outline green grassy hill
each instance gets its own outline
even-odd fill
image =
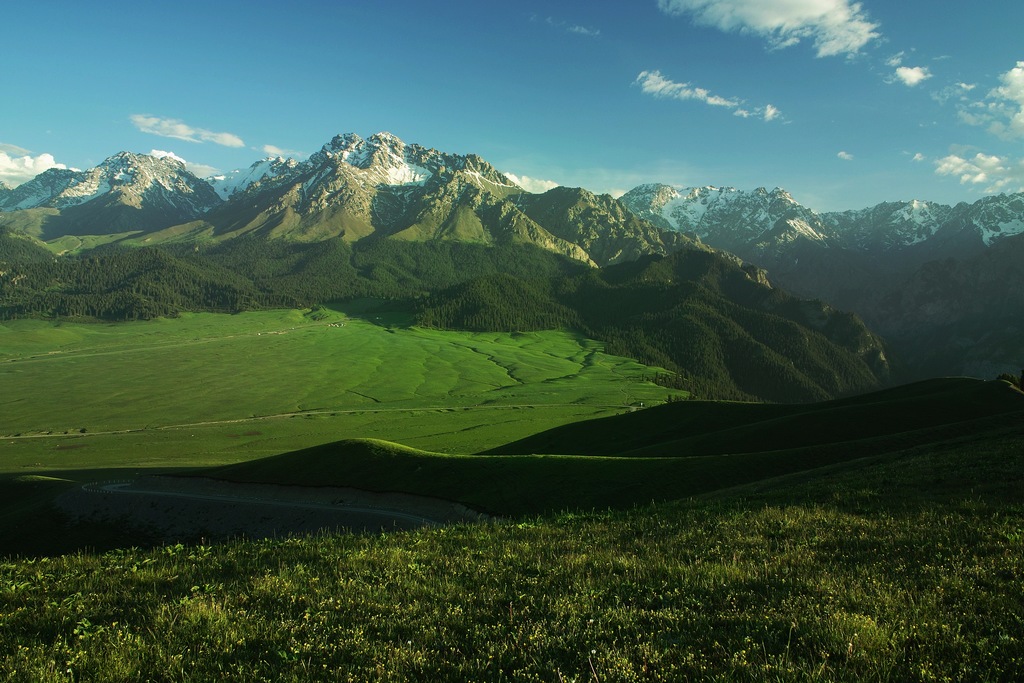
[[[345,486],[381,492],[402,492],[453,500],[487,513],[518,516],[571,509],[614,508],[699,495],[746,484],[938,444],[975,441],[1021,431],[1024,420],[1024,394],[1002,381],[985,382],[963,378],[933,381],[841,401],[802,406],[701,402],[674,403],[633,413],[567,424],[474,456],[433,453],[378,440],[347,440],[214,469],[198,470],[193,474],[232,481],[314,486]]]
[[[855,316],[838,312],[820,302],[797,299],[766,284],[758,271],[743,267],[721,254],[689,249],[663,257],[651,257],[588,272],[520,282],[503,275],[488,276],[434,292],[420,301],[416,318],[421,324],[449,329],[532,330],[566,326],[602,340],[619,353],[678,372],[681,386],[703,398],[792,402],[811,402],[878,389],[890,379],[890,369],[883,345]]]
[[[0,670],[5,680],[304,680],[459,681],[471,680],[1012,681],[1024,677],[1024,638],[1021,633],[1024,521],[1024,456],[1019,435],[920,448],[813,476],[766,483],[711,497],[642,506],[627,511],[566,514],[380,536],[327,535],[305,538],[189,545],[0,562]]]
[[[147,409],[145,389],[172,385],[145,379],[170,371],[179,411],[195,402],[192,380],[224,384],[199,411],[218,409],[226,416],[253,402],[238,363],[276,357],[274,386],[304,388],[306,400],[329,397],[338,380],[366,382],[364,389],[406,396],[407,410],[387,410],[375,434],[402,435],[421,449],[376,439],[351,438],[282,453],[285,444],[324,438],[317,418],[357,431],[366,428],[365,416],[264,420],[225,418],[224,425],[191,423],[117,434],[7,436],[0,488],[0,544],[18,536],[23,559],[3,544],[0,562],[0,681],[245,680],[598,680],[877,681],[1018,680],[1023,676],[1024,461],[1021,393],[1005,382],[947,378],[809,406],[686,401],[557,429],[523,441],[526,425],[567,421],[566,396],[592,402],[628,386],[638,391],[646,367],[602,354],[592,342],[562,333],[508,335],[405,329],[393,313],[371,322],[328,310],[185,318],[126,326],[73,325],[20,321],[0,327],[0,367],[5,381],[24,390],[6,396],[6,414],[33,425],[31,401],[52,406],[53,387],[103,394],[106,380],[122,388],[123,424],[173,413],[174,401]],[[323,534],[307,537],[165,544],[141,550],[146,539],[122,522],[67,525],[52,511],[53,496],[81,482],[170,470],[175,474],[308,486],[336,485],[441,497],[502,516],[489,522],[375,536]],[[97,544],[119,550],[33,557],[31,545],[50,533],[73,548]],[[444,445],[492,442],[503,433],[510,446],[474,456],[439,452]],[[479,388],[492,380],[501,399],[482,424]],[[439,392],[474,402],[463,410],[428,406]],[[213,369],[221,358],[217,378],[181,370],[184,360]],[[387,383],[363,370],[388,366]],[[558,455],[523,455],[539,444]],[[543,409],[518,407],[528,398]]]
[[[634,456],[682,456],[757,452],[844,444],[853,445],[865,455],[893,445],[929,443],[978,431],[980,422],[987,428],[1018,423],[1024,413],[1024,394],[1007,382],[945,377],[840,400],[806,405],[691,401],[667,404],[634,413],[565,425],[488,451],[495,454],[538,453]]]

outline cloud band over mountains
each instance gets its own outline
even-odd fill
[[[196,143],[209,142],[228,147],[244,147],[245,143],[239,136],[226,132],[216,132],[191,126],[177,119],[165,118],[148,115],[136,114],[130,117],[131,121],[139,131],[160,136]]]
[[[644,93],[660,99],[693,100],[712,106],[721,107],[732,110],[735,115],[745,118],[758,117],[766,121],[772,121],[780,117],[781,113],[778,108],[770,104],[763,107],[749,108],[743,107],[743,101],[737,98],[728,98],[713,94],[706,89],[688,83],[676,82],[664,77],[658,70],[640,72],[634,83],[639,86]]]

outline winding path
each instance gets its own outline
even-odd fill
[[[241,483],[191,477],[151,476],[132,480],[92,482],[70,490],[58,497],[56,504],[74,519],[90,520],[137,528],[166,541],[200,538],[220,539],[240,536],[259,538],[342,530],[352,532],[386,532],[439,526],[449,523],[478,521],[487,517],[456,503],[400,493],[378,493],[347,488],[305,487]]]
[[[343,504],[315,503],[250,496],[159,490],[139,486],[135,480],[112,482],[94,482],[82,485],[81,489],[85,492],[107,494],[126,494],[167,497],[226,503],[272,506],[297,510],[301,509],[327,511],[334,513],[349,513],[382,517],[386,520],[400,519],[422,526],[439,526],[442,522],[422,516],[408,513],[393,509],[368,507]],[[232,486],[231,482],[225,482],[225,486]]]

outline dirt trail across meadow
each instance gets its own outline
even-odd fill
[[[74,521],[110,522],[130,526],[166,542],[201,539],[220,540],[234,537],[263,538],[331,531],[373,533],[485,520],[487,516],[453,502],[401,493],[379,493],[347,488],[286,486],[238,483],[204,478],[159,476],[148,476],[133,480],[91,483],[64,493],[57,500],[57,505]]]

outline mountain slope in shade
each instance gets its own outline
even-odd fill
[[[857,312],[876,330],[892,340],[896,352],[906,360],[914,377],[937,374],[969,374],[988,377],[1004,372],[1016,372],[1024,353],[1024,334],[1019,321],[1024,316],[1022,252],[1024,241],[1024,193],[990,196],[973,203],[951,206],[919,201],[884,203],[864,210],[817,214],[792,202],[774,201],[778,192],[742,192],[730,189],[702,188],[681,191],[667,186],[640,186],[622,199],[637,214],[654,216],[661,225],[694,232],[710,245],[725,248],[769,271],[772,281],[800,296],[821,298],[842,309]]]
[[[991,248],[964,259],[949,258],[926,263],[892,287],[878,295],[872,311],[872,322],[876,329],[884,329],[896,348],[913,361],[913,368],[919,377],[941,374],[958,374],[981,377],[994,377],[1004,372],[1019,373],[1024,361],[1024,234],[994,242]]]
[[[770,286],[756,269],[744,268],[722,253],[685,250],[664,257],[651,256],[576,275],[524,282],[501,276],[480,278],[431,295],[421,302],[418,318],[422,325],[456,329],[518,331],[563,327],[580,330],[584,335],[607,342],[606,350],[678,372],[683,379],[681,387],[701,396],[727,399],[805,402],[876,389],[889,379],[890,368],[883,343],[854,315],[840,312],[818,301],[800,300]]]
[[[1024,395],[1003,381],[962,378],[947,378],[930,380],[838,400],[806,405],[757,404],[724,402],[668,403],[651,409],[569,424],[557,427],[490,450],[486,454],[551,453],[581,455],[655,457],[678,456],[704,456],[725,453],[761,453],[798,448],[812,449],[816,457],[830,450],[845,450],[861,457],[892,449],[926,444],[972,431],[972,424],[991,425],[993,416],[1006,415],[1006,422],[1024,415]]]

